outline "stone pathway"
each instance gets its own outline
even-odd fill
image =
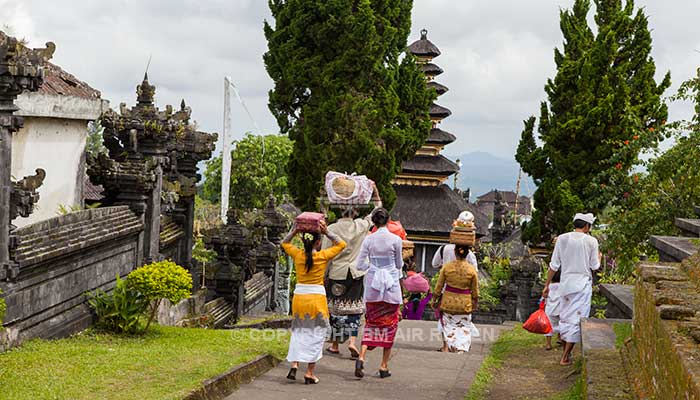
[[[225,400],[278,400],[319,400],[357,398],[364,400],[387,399],[463,399],[490,346],[504,329],[510,329],[511,325],[478,325],[482,337],[474,340],[471,351],[466,354],[445,354],[434,351],[442,345],[435,322],[423,321],[401,321],[390,363],[392,377],[383,380],[376,375],[381,356],[381,348],[369,353],[365,366],[365,378],[359,380],[353,376],[354,361],[350,360],[346,347],[341,345],[341,356],[324,355],[317,367],[316,374],[321,381],[318,385],[303,385],[304,364],[297,373],[297,382],[285,379],[290,364],[284,362],[253,382],[243,386]]]

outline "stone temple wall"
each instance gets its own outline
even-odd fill
[[[637,390],[641,398],[672,399],[700,399],[700,256],[696,255],[680,264],[641,264],[638,271],[639,275],[635,290],[634,329],[631,357],[634,367]]]
[[[85,210],[50,219],[12,231],[10,254],[15,270],[10,277],[0,283],[7,306],[7,313],[4,319],[5,332],[0,339],[0,349],[18,344],[30,338],[53,338],[65,336],[88,327],[92,320],[91,312],[86,304],[85,292],[100,289],[107,291],[113,288],[117,275],[124,276],[141,264],[143,256],[141,239],[143,224],[127,206]]]

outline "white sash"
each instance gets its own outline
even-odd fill
[[[379,291],[380,297],[383,297],[385,292],[391,289],[399,283],[399,272],[394,263],[393,259],[390,257],[371,257],[370,260],[371,265],[369,271],[373,273],[373,280],[372,278],[371,288]]]
[[[298,283],[295,288],[294,294],[301,294],[299,295],[309,294],[326,295],[325,289],[323,285],[311,284],[300,284]]]

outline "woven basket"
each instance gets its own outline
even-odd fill
[[[453,227],[453,230],[465,232],[474,232],[476,229],[474,223],[469,223],[465,226],[457,226]]]
[[[404,240],[402,243],[402,258],[405,260],[409,258],[414,255],[414,251],[415,245],[414,243],[410,241]]]
[[[457,245],[470,246],[474,246],[476,239],[476,233],[473,231],[464,231],[453,229],[450,233],[450,242]]]
[[[352,179],[345,177],[338,177],[332,180],[332,186],[333,189],[337,195],[344,198],[348,198],[352,196],[354,192],[356,183]]]

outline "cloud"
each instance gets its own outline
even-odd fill
[[[49,0],[0,0],[0,23],[10,23],[17,35],[27,37],[32,45],[39,46],[49,40],[56,42],[58,49],[53,61],[101,91],[116,107],[120,102],[135,103],[135,86],[140,82],[150,56],[149,78],[157,87],[157,100],[160,107],[170,104],[177,105],[183,97],[191,107],[201,129],[221,132],[223,107],[223,76],[231,76],[263,132],[278,132],[278,127],[267,107],[267,94],[273,85],[261,60],[267,46],[262,29],[263,21],[271,18],[266,2],[259,0],[151,0],[147,1],[131,0],[75,0],[68,2]],[[543,89],[546,79],[554,75],[553,49],[562,43],[559,21],[560,8],[570,7],[574,0],[476,0],[468,1],[440,0],[414,0],[413,29],[409,42],[417,39],[422,28],[428,29],[430,38],[444,53],[434,61],[446,71],[436,79],[451,89],[438,102],[454,112],[441,126],[458,136],[458,141],[445,148],[447,154],[462,154],[474,150],[485,151],[512,159],[522,128],[522,120],[539,111],[539,103],[545,98]],[[672,7],[666,2],[645,0],[637,2],[649,16],[659,77],[671,69],[675,88],[682,81],[694,75],[700,60],[700,28],[695,20],[700,13],[700,1],[675,0]],[[236,138],[255,128],[242,107],[233,101],[233,128]],[[688,104],[673,104],[671,108],[671,118],[687,118],[693,110]]]

